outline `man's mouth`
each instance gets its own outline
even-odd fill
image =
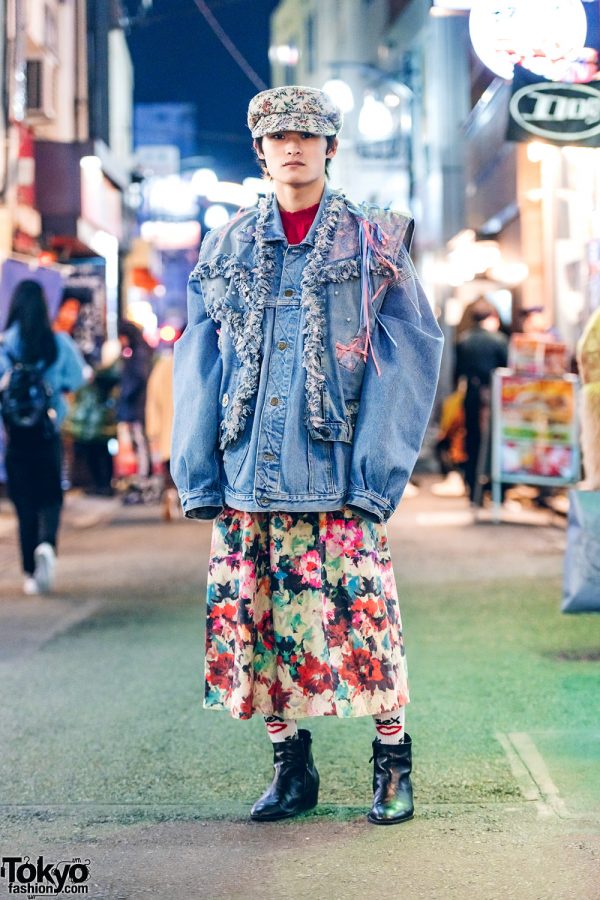
[[[284,167],[293,166],[301,166],[305,165],[301,162],[297,161],[292,161],[284,164]]]

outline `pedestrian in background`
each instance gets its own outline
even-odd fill
[[[408,255],[414,223],[403,215],[354,204],[326,185],[327,169],[337,149],[342,114],[326,94],[311,87],[285,86],[259,93],[249,104],[248,121],[260,165],[275,193],[206,236],[189,282],[188,326],[175,348],[175,416],[171,465],[187,517],[214,520],[208,581],[205,687],[205,707],[228,710],[238,720],[261,714],[273,744],[275,778],[250,812],[255,821],[291,817],[317,804],[319,777],[313,761],[310,732],[296,724],[308,716],[375,717],[372,823],[399,823],[413,816],[410,736],[404,733],[404,710],[409,698],[401,620],[385,525],[400,500],[419,453],[435,394],[442,344],[441,333]]]
[[[82,480],[87,494],[108,497],[113,495],[113,457],[110,451],[109,442],[117,437],[116,409],[118,388],[120,377],[115,360],[107,364],[98,366],[93,372],[90,382],[79,389],[71,405],[63,430],[73,441],[75,469],[83,469]]]
[[[8,441],[6,459],[8,494],[15,507],[18,519],[22,565],[25,578],[23,588],[26,594],[46,593],[51,590],[54,580],[57,540],[63,496],[61,481],[61,446],[59,429],[67,410],[64,394],[78,389],[84,381],[84,359],[71,338],[64,332],[53,334],[42,287],[34,280],[24,280],[17,286],[11,300],[6,330],[0,344],[0,378],[3,388],[3,411]],[[23,386],[25,378],[31,378],[27,392],[33,398],[36,388],[46,392],[46,400],[35,409],[26,410],[28,399],[17,394],[16,382],[19,377]]]
[[[465,438],[466,434],[464,404],[466,388],[465,379],[460,379],[456,390],[447,396],[442,404],[439,426],[434,449],[444,480],[431,486],[431,490],[434,495],[445,497],[462,497],[465,493],[465,489],[462,471],[467,458],[465,448]]]
[[[56,333],[61,332],[66,333],[72,337],[80,314],[81,304],[77,298],[69,296],[68,293],[63,299],[52,324],[53,329]]]
[[[147,479],[151,472],[151,461],[145,429],[145,411],[147,384],[151,368],[151,351],[143,336],[141,329],[132,322],[124,321],[119,324],[118,335],[121,346],[121,375],[119,395],[117,405],[118,433],[119,444],[131,445],[135,453],[137,476],[140,481]]]
[[[517,320],[520,328],[517,330],[524,334],[529,335],[538,340],[551,341],[560,341],[560,336],[557,329],[552,325],[548,311],[541,305],[524,307],[519,310]]]
[[[157,454],[160,460],[163,478],[162,498],[163,502],[163,517],[167,522],[178,516],[180,510],[177,491],[170,473],[171,442],[173,421],[173,351],[169,347],[161,352],[155,362],[148,381],[146,407],[146,431],[152,452]]]
[[[483,478],[489,476],[489,454],[491,387],[491,377],[494,370],[508,364],[508,339],[500,330],[500,321],[497,311],[493,304],[482,297],[472,304],[470,311],[472,326],[457,340],[456,353],[456,379],[465,378],[467,386],[464,401],[465,429],[465,455],[464,473],[471,503],[480,503],[481,485],[479,475]],[[482,435],[485,439],[482,450]]]

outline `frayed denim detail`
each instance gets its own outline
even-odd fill
[[[303,359],[303,366],[306,371],[306,380],[305,384],[308,422],[314,429],[323,425],[323,412],[322,389],[325,379],[322,361],[324,351],[325,315],[325,289],[320,276],[333,244],[341,211],[344,205],[344,197],[333,193],[324,207],[321,220],[316,230],[313,248],[308,255],[301,281],[301,305],[305,312]]]
[[[190,274],[189,279],[225,277],[229,277],[231,267],[236,261],[236,257],[232,254],[220,254],[205,261],[199,260]]]
[[[264,238],[264,231],[269,212],[269,199],[263,198],[259,203],[259,212],[256,223],[255,240],[256,253],[254,265],[251,273],[239,265],[231,273],[238,293],[246,308],[243,314],[228,308],[224,298],[219,302],[219,312],[231,333],[235,350],[241,364],[240,373],[236,388],[221,424],[220,449],[224,449],[238,437],[243,430],[250,411],[250,401],[257,392],[262,358],[262,324],[265,304],[271,293],[275,270],[275,256],[273,248]]]
[[[207,306],[207,312],[210,317],[230,334],[234,347],[235,353],[239,356],[245,342],[244,331],[244,317],[242,313],[232,308],[227,302],[226,297],[222,297]]]
[[[360,259],[349,259],[347,260],[336,261],[323,266],[319,273],[319,280],[324,283],[342,283],[353,278],[359,278],[361,274]],[[369,270],[371,274],[382,276],[394,282],[401,281],[410,276],[410,272],[400,271],[400,279],[396,279],[393,274],[393,267],[382,261],[378,260],[371,260],[369,266]]]
[[[347,259],[349,260],[336,261],[323,266],[318,274],[320,283],[340,283],[360,276],[360,265],[358,259]]]
[[[198,262],[189,276],[190,280],[206,278],[213,279],[220,277],[233,280],[241,298],[247,302],[250,291],[250,271],[244,266],[240,264],[236,255],[222,254],[203,262]]]

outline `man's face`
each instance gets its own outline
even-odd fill
[[[275,183],[285,184],[294,187],[304,187],[324,178],[326,159],[334,156],[337,150],[337,142],[327,151],[327,140],[324,136],[301,132],[289,131],[265,135],[262,141],[262,155],[257,147],[257,152],[265,161],[269,174]]]

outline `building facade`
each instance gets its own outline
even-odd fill
[[[124,193],[130,179],[132,145],[133,72],[122,28],[122,12],[119,2],[94,0],[8,0],[3,9],[4,55],[2,70],[5,102],[0,123],[7,149],[2,163],[3,189],[0,195],[0,311],[4,316],[18,272],[44,281],[52,315],[69,287],[83,300],[97,345],[106,333],[115,335],[119,304],[118,291],[119,255],[127,239],[124,229]]]

